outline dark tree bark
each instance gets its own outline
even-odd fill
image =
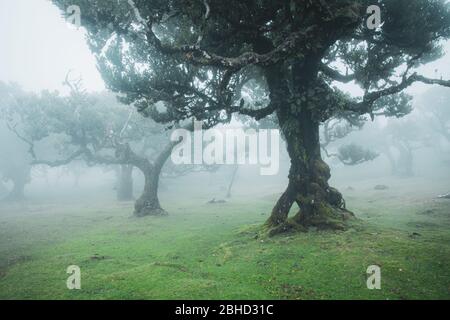
[[[161,207],[158,195],[159,182],[162,169],[169,157],[173,149],[179,142],[170,142],[158,156],[152,164],[148,159],[139,157],[134,154],[134,158],[136,158],[135,165],[140,169],[144,176],[145,182],[143,192],[139,199],[136,200],[134,214],[139,217],[151,215],[167,215],[167,212]]]
[[[118,175],[117,196],[117,200],[120,201],[129,201],[133,200],[133,166],[131,165],[121,165],[119,171]]]

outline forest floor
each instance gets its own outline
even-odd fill
[[[361,220],[346,232],[326,232],[312,230],[308,233],[283,235],[272,238],[257,237],[258,228],[266,219],[277,196],[253,197],[252,203],[244,198],[234,198],[225,204],[207,204],[207,199],[187,199],[180,203],[170,202],[166,195],[162,200],[170,215],[166,217],[135,218],[130,216],[132,203],[101,205],[65,205],[30,203],[21,207],[6,206],[0,207],[0,299],[344,299],[450,299],[450,201],[433,199],[436,194],[423,188],[403,189],[402,185],[413,186],[414,182],[406,180],[387,190],[377,191],[370,185],[359,185],[353,190],[341,190],[346,194],[347,204]],[[66,268],[72,264],[81,267],[81,290],[67,290],[66,285]],[[368,290],[366,286],[366,268],[371,265],[381,266],[381,290]]]

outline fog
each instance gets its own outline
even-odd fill
[[[214,244],[204,250],[210,258],[225,247],[246,256],[243,243],[263,238],[260,228],[275,211],[297,176],[311,177],[325,169],[305,155],[308,171],[302,172],[290,156],[298,150],[287,148],[291,138],[273,112],[270,116],[261,119],[235,113],[226,121],[222,121],[226,108],[210,117],[199,111],[202,106],[190,91],[183,103],[189,104],[186,110],[178,107],[179,100],[167,103],[163,85],[151,99],[141,91],[155,83],[139,78],[142,56],[129,55],[134,67],[105,71],[117,57],[103,52],[94,54],[88,44],[88,32],[67,22],[60,9],[64,1],[28,0],[0,0],[0,111],[0,242],[0,298],[22,298],[26,289],[13,279],[15,262],[26,256],[28,262],[38,266],[45,255],[40,246],[57,244],[66,245],[69,250],[60,265],[78,265],[94,273],[99,270],[89,268],[97,254],[114,257],[115,251],[102,245],[114,237],[114,228],[119,228],[117,251],[134,252],[124,239],[142,236],[141,243],[149,240],[170,243],[160,251],[149,247],[156,266],[173,266],[164,260],[171,255],[181,255],[191,238]],[[339,209],[351,212],[363,226],[351,227],[350,232],[361,229],[366,234],[398,232],[407,240],[417,235],[435,237],[448,247],[450,172],[450,88],[418,81],[402,91],[411,97],[407,112],[380,108],[353,118],[346,113],[320,120],[319,130],[320,156],[330,168],[329,186],[343,194]],[[271,82],[254,71],[255,83],[244,83],[241,88],[252,93],[239,95],[236,105],[266,105],[272,96],[267,91]],[[442,57],[413,69],[422,76],[443,81],[450,79],[450,41],[442,40]],[[189,127],[194,118],[203,121],[202,133],[210,135],[200,147],[191,143],[180,153],[176,132],[184,127],[193,138],[198,132]],[[215,79],[224,75],[195,67],[191,70],[200,74],[191,83],[214,99],[219,87]],[[366,91],[354,82],[326,81],[357,101],[364,101]],[[204,152],[212,159],[228,157],[232,162],[207,163],[204,153],[201,163],[174,163],[175,153],[194,157]],[[126,298],[127,287],[123,286],[105,294],[90,293],[80,298]],[[45,294],[37,289],[30,296],[34,298],[78,298],[53,289]],[[298,228],[314,237],[329,237],[320,224],[309,224]],[[262,149],[278,167],[274,174],[260,174],[267,165],[260,162]],[[228,141],[209,137],[215,132],[224,134],[236,128],[243,136]],[[290,219],[295,216],[304,199],[297,195],[288,208]],[[123,77],[128,81],[135,80],[136,86],[119,84],[118,77],[134,68],[139,71]],[[213,293],[210,297],[253,298],[252,293],[244,296],[234,292],[228,294]],[[214,266],[232,265],[235,258],[230,252],[221,262],[213,262]],[[169,64],[160,64],[154,73],[166,78]],[[348,66],[339,60],[334,67],[345,73]],[[172,240],[157,236],[158,232],[177,235]],[[158,298],[157,294],[146,295],[142,293],[130,297]],[[181,85],[169,92],[175,96],[184,90]],[[164,115],[178,116],[176,120],[160,121]],[[271,143],[269,134],[275,130],[279,138]],[[254,297],[284,298],[267,294],[257,295],[254,290]],[[301,141],[307,146],[316,136],[312,135]],[[175,32],[176,28],[171,24],[161,32]],[[248,144],[254,137],[257,149],[252,151]],[[437,288],[431,296],[443,297],[442,290]],[[129,270],[124,262],[113,271]],[[123,54],[135,49],[141,54],[143,49],[121,48]],[[268,133],[268,139],[257,138],[258,132]],[[177,298],[177,294],[165,293],[162,298]],[[14,292],[11,287],[16,282],[22,291]],[[401,80],[400,70],[389,75]],[[276,247],[281,240],[266,240]],[[214,230],[201,239],[205,229]],[[150,100],[152,107],[140,110]],[[438,215],[420,215],[431,210]],[[353,297],[368,297],[358,291]],[[298,286],[310,283],[302,278]],[[246,163],[236,163],[241,155]],[[205,282],[205,290],[215,291]],[[211,109],[212,101],[202,107]],[[89,251],[88,242],[97,249]],[[182,298],[189,298],[189,294],[183,291]],[[170,282],[169,286],[178,286],[179,282]],[[427,224],[431,229],[419,229]],[[106,64],[100,58],[110,59]]]

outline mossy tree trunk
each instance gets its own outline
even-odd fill
[[[328,181],[331,176],[329,167],[321,158],[319,138],[319,123],[313,119],[309,111],[302,111],[300,118],[291,118],[288,124],[285,123],[281,126],[289,126],[289,130],[283,130],[286,139],[288,151],[291,159],[291,167],[289,173],[289,185],[276,204],[268,221],[272,233],[287,231],[294,228],[304,230],[310,227],[316,227],[322,229],[344,229],[346,220],[352,215],[346,210],[343,198],[339,191],[329,186]],[[300,209],[292,218],[288,219],[289,212],[295,201]]]

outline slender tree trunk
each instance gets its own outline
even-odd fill
[[[397,171],[400,177],[411,177],[414,175],[413,168],[413,155],[412,150],[410,146],[407,142],[400,142],[396,144],[396,146],[399,151],[399,155],[397,167]]]
[[[397,164],[394,156],[391,151],[389,146],[386,146],[385,149],[385,154],[389,161],[391,168],[391,175],[397,175]]]
[[[235,165],[233,169],[232,175],[231,178],[227,191],[226,198],[231,198],[231,191],[234,184],[237,173],[239,166],[237,165]]]
[[[153,215],[167,215],[167,212],[161,207],[158,195],[158,189],[161,172],[164,165],[170,156],[173,149],[181,140],[177,141],[170,141],[155,159],[153,163],[144,156],[139,155],[133,151],[128,143],[117,145],[115,152],[116,158],[114,162],[122,164],[126,164],[138,168],[143,174],[145,180],[143,193],[141,195],[135,202],[134,215],[138,217]],[[184,129],[193,130],[193,122],[185,126]],[[99,157],[95,158],[98,162]]]
[[[143,170],[142,171],[145,180],[144,189],[142,195],[136,200],[135,205],[134,215],[140,217],[152,215],[154,216],[163,215],[167,215],[167,212],[161,207],[160,202],[158,196],[158,188],[160,171],[156,171],[154,167],[149,163],[149,167]]]
[[[117,196],[117,200],[120,201],[129,201],[133,200],[133,166],[131,165],[121,165],[120,168],[118,175]]]
[[[79,188],[80,186],[80,181],[82,174],[82,172],[77,170],[77,168],[74,168],[72,172],[72,173],[74,177],[74,185],[72,185],[76,188]]]
[[[147,160],[138,162],[139,164],[137,167],[141,170],[144,175],[145,182],[144,186],[144,190],[140,198],[135,203],[135,209],[134,214],[139,217],[151,215],[167,215],[167,212],[161,207],[158,195],[159,182],[162,169],[169,157],[173,149],[179,142],[170,142],[158,156],[152,164]]]

